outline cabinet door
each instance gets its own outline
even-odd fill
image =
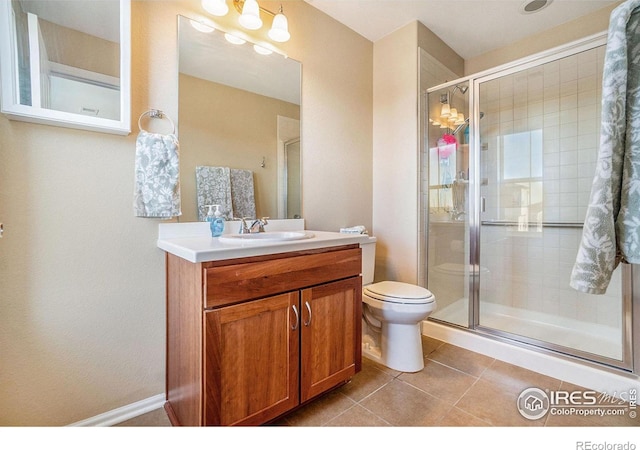
[[[299,292],[294,292],[213,310],[205,314],[206,337],[205,342],[205,425],[258,425],[274,418],[295,407],[298,403],[299,368],[299,325],[298,316]]]
[[[361,294],[362,286],[360,276],[307,289],[302,291],[301,312],[302,319],[301,338],[301,402],[308,400],[350,378],[361,369]]]

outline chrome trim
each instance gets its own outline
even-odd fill
[[[628,374],[633,371],[629,368],[620,367],[620,361],[609,358],[602,358],[602,361],[595,361],[592,353],[586,352],[582,352],[578,355],[575,349],[561,346],[555,346],[558,348],[551,348],[546,341],[538,341],[526,338],[510,333],[497,331],[486,327],[480,327],[472,329],[429,316],[427,320],[442,324],[448,327],[454,328],[500,342],[543,353],[552,356],[572,361],[577,361],[600,370],[604,370],[614,373],[623,373]]]
[[[633,373],[640,375],[640,270],[639,266],[634,264],[635,265],[630,265],[631,277],[631,303],[630,320],[631,334],[630,332]]]
[[[584,224],[580,222],[541,222],[543,223],[535,222],[528,222],[524,224],[530,229],[534,229],[541,225],[543,229],[544,228],[583,228]],[[480,225],[493,226],[512,226],[517,227],[523,225],[515,221],[492,220],[483,220]]]
[[[468,325],[470,329],[474,329],[479,321],[479,314],[478,307],[480,299],[480,279],[479,275],[480,265],[480,247],[481,215],[485,204],[481,200],[481,169],[480,158],[481,154],[479,81],[475,78],[470,85],[470,101],[473,107],[469,126],[472,131],[469,135],[470,139],[469,162],[469,233],[470,245],[469,264],[472,271],[469,277],[469,298]]]
[[[529,348],[542,349],[554,354],[569,356],[581,360],[589,361],[597,364],[631,372],[631,365],[624,361],[624,349],[623,352],[623,360],[619,360],[585,351],[576,349],[572,347],[568,347],[542,340],[532,338],[505,331],[486,327],[479,325],[474,331],[486,336],[493,336],[510,342],[519,343]]]
[[[291,327],[292,330],[296,330],[297,329],[299,325],[300,319],[298,311],[296,307],[296,305],[292,305],[292,308],[295,314],[296,318],[295,324],[292,326]]]
[[[307,309],[308,313],[308,320],[303,322],[304,324],[304,326],[308,326],[311,324],[312,314],[310,305],[308,301],[305,301],[305,305]]]

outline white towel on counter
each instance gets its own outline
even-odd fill
[[[340,228],[340,233],[355,234],[368,234],[367,230],[364,226],[360,225],[359,225],[357,226],[348,227],[344,228]]]
[[[181,215],[181,206],[179,176],[179,144],[175,134],[166,134],[150,133],[141,129],[136,142],[135,171],[134,202],[133,200],[134,214],[138,217],[169,218]]]

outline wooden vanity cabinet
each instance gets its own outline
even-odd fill
[[[259,425],[274,419],[349,379],[361,369],[361,257],[359,245],[351,245],[317,250],[194,264],[172,255],[167,254],[167,402],[165,406],[173,425]]]

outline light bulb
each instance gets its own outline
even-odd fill
[[[202,0],[202,7],[208,12],[213,15],[218,16],[222,16],[226,15],[229,9],[227,5],[225,0]]]
[[[268,35],[271,39],[277,42],[287,42],[290,38],[290,34],[288,30],[288,21],[286,17],[283,13],[283,9],[280,5],[280,10],[273,20],[271,29],[269,30]]]
[[[245,28],[253,30],[259,29],[262,25],[262,21],[260,17],[259,5],[256,0],[245,0],[244,5],[242,9],[242,13],[239,19],[239,23]]]
[[[246,41],[243,39],[236,36],[232,35],[228,33],[225,33],[224,38],[229,42],[236,45],[241,45],[245,43]]]
[[[441,110],[440,116],[441,118],[445,118],[450,116],[450,108],[449,104],[446,103],[442,105]]]
[[[255,52],[262,55],[269,55],[273,53],[273,51],[269,49],[258,45],[254,45],[254,47],[253,47]]]
[[[214,27],[208,24],[201,22],[196,21],[194,20],[190,20],[190,23],[193,28],[203,33],[210,33],[214,31],[215,29]]]

